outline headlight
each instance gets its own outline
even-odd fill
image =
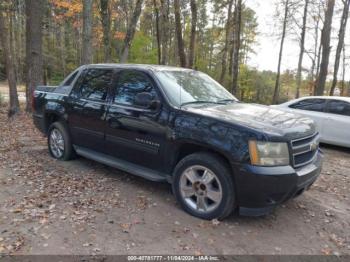
[[[288,146],[287,143],[269,142],[264,142],[251,140],[249,143],[249,150],[251,162],[252,165],[267,166],[282,166],[289,165],[290,163]]]

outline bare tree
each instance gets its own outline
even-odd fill
[[[0,3],[0,36],[1,34],[0,43],[2,46],[6,69],[6,76],[8,81],[9,87],[9,105],[8,116],[12,116],[20,110],[18,97],[17,90],[16,75],[15,70],[14,59],[14,55],[11,49],[10,37],[9,36],[10,34],[7,23],[4,23],[6,19],[3,14],[4,10],[2,10],[2,6]]]
[[[168,8],[168,4],[167,0],[160,0],[160,10],[161,16],[160,14],[161,28],[161,33],[160,31],[161,37],[160,36],[161,45],[161,64],[167,64],[168,60],[168,47],[169,29],[169,25]]]
[[[136,30],[137,23],[138,23],[142,8],[143,0],[137,0],[136,3],[134,11],[132,15],[131,20],[127,29],[126,35],[124,41],[124,45],[120,61],[121,63],[125,63],[127,61],[130,47]]]
[[[111,60],[111,45],[110,41],[111,21],[111,15],[109,5],[109,0],[100,0],[100,13],[102,26],[103,32],[103,36],[104,56],[104,62],[110,62]]]
[[[184,48],[184,43],[182,33],[181,17],[180,10],[180,5],[179,0],[174,0],[174,7],[175,19],[176,35],[177,39],[178,53],[181,67],[186,67],[187,63],[186,62],[186,56]]]
[[[324,25],[322,31],[321,37],[322,53],[322,57],[321,61],[319,74],[315,90],[315,95],[323,95],[324,93],[325,86],[326,80],[328,73],[328,69],[330,50],[331,50],[330,43],[331,30],[333,14],[335,2],[335,0],[328,0],[327,3],[327,8],[325,14],[325,18]]]
[[[346,63],[346,59],[345,44],[343,45],[342,56],[343,54],[342,61],[342,74],[341,91],[341,95],[344,96],[346,91],[345,88],[346,88],[345,85]]]
[[[311,96],[314,92],[314,88],[315,84],[314,80],[318,72],[319,62],[320,47],[319,42],[319,32],[321,17],[321,8],[322,4],[318,2],[317,13],[311,16],[315,24],[314,25],[314,36],[313,34],[314,40],[313,51],[312,57],[310,57],[312,61],[312,63],[310,71],[310,88],[309,93]]]
[[[161,64],[161,56],[162,58],[161,49],[161,41],[160,28],[160,24],[159,26],[160,21],[159,8],[156,0],[153,0],[153,5],[155,12],[156,31],[157,49],[158,64]]]
[[[340,56],[344,45],[344,41],[349,11],[350,0],[344,0],[343,2],[344,6],[342,16],[341,18],[339,31],[338,36],[338,41],[336,53],[335,58],[334,68],[332,85],[331,86],[330,95],[334,95],[334,91],[337,84],[337,79],[340,61]]]
[[[305,41],[306,25],[308,10],[309,0],[305,0],[304,11],[303,18],[303,22],[301,32],[300,46],[300,50],[298,64],[296,80],[297,84],[296,93],[296,98],[299,98],[300,94],[301,79],[302,67],[303,58],[305,50]]]
[[[192,14],[191,23],[191,35],[190,40],[189,55],[188,66],[189,68],[193,68],[195,52],[196,31],[197,21],[197,7],[196,0],[192,0],[190,1],[191,11],[191,16]]]
[[[318,30],[315,32],[317,37],[316,39],[315,46],[315,53],[316,55],[317,42],[319,38],[318,37],[320,25],[320,23],[321,19],[324,24],[324,20],[322,18],[322,12],[324,12],[324,7],[322,3],[319,3],[318,7],[317,20],[318,18],[315,30]],[[319,72],[320,68],[321,59],[322,47],[321,38],[320,41],[318,48],[317,54],[316,69],[315,77],[318,79]],[[318,81],[315,81],[314,86],[314,91],[315,93],[317,82]],[[322,31],[321,34],[322,36]]]
[[[93,4],[92,0],[84,0],[83,3],[83,37],[82,58],[82,64],[91,64],[93,59],[92,54],[92,4]]]
[[[232,30],[232,9],[234,0],[229,0],[228,5],[227,16],[225,32],[225,39],[224,48],[222,52],[221,69],[220,80],[219,80],[221,84],[223,84],[226,72],[227,64],[227,56],[229,43]]]
[[[232,88],[231,90],[232,94],[236,94],[236,93],[238,89],[238,75],[239,71],[240,53],[240,47],[241,41],[240,37],[241,33],[242,13],[242,0],[236,0],[235,13],[234,25],[235,29],[234,33],[233,50],[233,55],[232,76]]]
[[[26,4],[25,8],[26,14],[26,110],[31,113],[32,107],[32,94],[35,88],[39,85],[43,83],[43,63],[42,40],[42,33],[43,13],[44,0],[40,0],[34,1],[26,0]]]
[[[286,33],[286,29],[288,20],[289,10],[289,0],[286,0],[284,3],[284,13],[282,30],[282,34],[280,42],[280,46],[278,62],[277,73],[275,84],[274,93],[272,103],[275,104],[277,103],[279,99],[280,81],[280,73],[282,57],[284,44]]]

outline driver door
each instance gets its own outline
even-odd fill
[[[106,133],[106,149],[109,155],[146,167],[154,169],[159,169],[162,165],[163,158],[161,153],[164,147],[166,140],[166,123],[167,119],[166,115],[162,110],[163,107],[160,102],[158,107],[154,109],[150,109],[136,104],[135,100],[137,93],[150,93],[154,101],[161,101],[159,92],[155,83],[151,77],[146,73],[138,70],[124,70],[118,73],[117,82],[113,90],[113,101],[109,108],[106,119],[107,124]]]

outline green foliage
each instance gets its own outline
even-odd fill
[[[239,84],[239,90],[237,96],[239,99],[245,102],[251,102],[263,104],[271,104],[274,88],[276,76],[276,73],[271,71],[259,71],[256,69],[247,67],[246,65],[241,65],[238,84]],[[286,101],[290,96],[294,92],[290,92],[295,89],[295,81],[292,80],[290,73],[286,73],[281,75],[281,87],[280,102]]]
[[[130,49],[128,62],[132,63],[153,64],[157,64],[157,49],[152,47],[152,38],[139,31],[139,32],[136,33]]]

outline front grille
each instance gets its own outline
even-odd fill
[[[304,166],[308,164],[313,161],[317,154],[317,153],[319,146],[319,135],[320,134],[316,133],[314,135],[298,139],[292,141],[291,144],[293,159],[293,166],[297,168],[300,167]]]

